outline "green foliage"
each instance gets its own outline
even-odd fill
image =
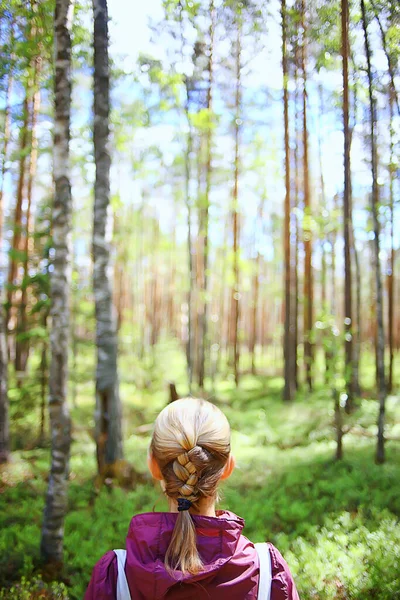
[[[324,598],[331,600],[338,598],[349,598],[349,600],[361,600],[367,598],[378,598],[384,600],[395,600],[400,598],[400,530],[398,521],[387,511],[375,512],[373,524],[366,527],[362,512],[357,514],[345,512],[335,519],[327,519],[325,526],[309,539],[298,538],[285,556],[290,563],[297,582],[301,597]],[[300,560],[307,555],[307,561]]]
[[[294,574],[302,599],[334,600],[395,599],[399,598],[399,528],[400,506],[399,458],[395,443],[387,442],[387,463],[381,467],[373,463],[375,439],[348,433],[344,439],[344,461],[333,461],[335,449],[331,394],[321,387],[311,394],[299,394],[295,403],[288,405],[281,402],[282,379],[278,377],[243,376],[239,390],[229,378],[217,381],[213,399],[224,411],[232,424],[232,443],[238,466],[231,479],[223,484],[221,506],[242,515],[246,521],[245,535],[254,541],[271,540],[284,555]],[[92,381],[93,357],[87,346],[81,344],[76,365],[79,384],[76,406],[71,413],[74,425],[69,496],[69,510],[65,525],[65,579],[68,583],[68,596],[63,586],[43,587],[43,597],[81,599],[95,563],[108,549],[122,547],[132,514],[168,508],[158,486],[138,484],[133,490],[105,489],[98,495],[94,491],[95,455],[91,434],[94,406]],[[47,449],[14,452],[12,464],[0,471],[0,580],[1,598],[29,598],[45,585],[34,578],[39,569],[39,542],[49,457]],[[121,344],[120,357],[121,393],[124,409],[125,450],[127,458],[144,474],[150,433],[145,429],[139,433],[137,427],[152,423],[156,414],[167,401],[166,379],[174,379],[180,394],[185,394],[185,360],[178,345],[163,340],[146,359],[133,361],[129,344]],[[357,414],[347,417],[346,426],[373,433],[378,403],[373,399],[363,399]],[[398,399],[394,397],[387,403],[387,435],[395,430],[399,417]],[[25,408],[13,422],[13,435],[26,424],[35,428],[34,408]],[[363,378],[373,368],[370,359],[362,367]],[[11,398],[13,410],[21,400]]]
[[[44,583],[41,579],[37,577],[31,580],[22,578],[20,582],[9,589],[0,591],[0,600],[33,600],[37,599],[60,600],[68,600],[69,598],[68,591],[64,584],[55,582],[48,584]]]

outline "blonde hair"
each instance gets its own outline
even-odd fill
[[[165,485],[165,492],[168,497],[175,499],[182,497],[191,501],[194,509],[198,511],[198,501],[203,498],[216,498],[218,482],[222,475],[230,454],[230,427],[225,415],[215,406],[207,401],[193,398],[184,398],[171,403],[161,411],[156,420],[150,450],[160,469]],[[179,570],[183,573],[196,574],[204,567],[197,548],[195,527],[190,512],[186,510],[178,513],[171,541],[165,556],[165,564],[168,570]]]

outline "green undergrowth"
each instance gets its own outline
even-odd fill
[[[311,394],[299,393],[293,405],[281,402],[282,379],[278,377],[245,375],[237,391],[231,379],[209,382],[209,398],[224,409],[232,425],[232,444],[238,465],[231,479],[222,485],[220,506],[238,514],[246,520],[245,534],[254,541],[271,540],[285,556],[295,577],[302,600],[395,600],[400,598],[400,444],[395,441],[386,443],[386,464],[379,466],[374,463],[375,441],[377,403],[371,392],[361,400],[356,411],[344,421],[350,430],[344,439],[344,459],[336,463],[331,393],[321,386]],[[0,599],[55,598],[77,600],[82,598],[94,564],[109,549],[122,547],[131,516],[138,512],[167,509],[158,487],[150,481],[128,490],[115,487],[95,493],[93,482],[96,465],[92,435],[93,417],[93,383],[81,376],[76,403],[72,408],[73,432],[69,494],[69,510],[65,525],[65,568],[63,582],[48,585],[38,579],[40,534],[49,460],[49,449],[33,447],[35,432],[14,450],[11,464],[0,470]],[[184,365],[175,348],[169,348],[169,355],[161,345],[150,360],[141,366],[141,380],[125,356],[121,361],[121,393],[124,409],[125,455],[143,475],[146,471],[146,455],[150,437],[149,425],[167,400],[167,378],[173,378],[181,394],[185,393]],[[389,434],[399,436],[400,398],[392,395],[387,402],[387,429]],[[91,360],[84,356],[79,368],[90,373]],[[30,407],[27,418],[36,424]],[[17,418],[12,428],[19,428]]]

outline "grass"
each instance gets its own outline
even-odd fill
[[[320,385],[312,394],[299,393],[293,405],[281,402],[282,378],[271,375],[256,376],[244,375],[238,391],[230,378],[217,381],[210,396],[226,413],[232,425],[232,446],[237,459],[237,468],[231,479],[223,485],[221,506],[239,514],[246,519],[245,534],[254,541],[269,540],[276,544],[288,561],[297,583],[302,600],[364,599],[395,600],[400,598],[400,456],[398,442],[387,442],[387,463],[378,467],[374,462],[375,439],[355,434],[361,430],[375,434],[377,403],[370,388],[356,412],[347,418],[346,425],[354,428],[344,437],[344,459],[340,463],[333,460],[335,446],[331,394]],[[13,405],[13,434],[24,431],[24,438],[18,435],[12,463],[0,471],[0,598],[60,598],[81,599],[95,562],[109,549],[123,546],[131,514],[151,510],[166,510],[165,502],[157,486],[140,483],[133,490],[103,489],[99,495],[94,493],[95,455],[91,431],[93,424],[93,384],[89,377],[93,367],[91,355],[86,350],[79,361],[80,376],[76,404],[71,410],[74,425],[69,494],[69,510],[65,525],[65,583],[47,587],[37,579],[39,560],[38,553],[50,450],[35,447],[38,409],[30,403],[26,412]],[[175,344],[161,343],[153,358],[139,365],[127,355],[121,355],[121,393],[124,409],[125,456],[145,474],[149,433],[137,434],[137,427],[151,422],[167,400],[166,379],[173,378],[180,394],[185,393],[185,373],[183,357]],[[400,397],[391,395],[387,404],[387,426],[394,436],[399,434]],[[370,384],[370,366],[366,359],[363,375]]]

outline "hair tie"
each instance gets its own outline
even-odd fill
[[[185,511],[190,509],[192,505],[192,502],[189,500],[185,498],[179,498],[177,499],[178,505],[178,511],[180,512]]]

